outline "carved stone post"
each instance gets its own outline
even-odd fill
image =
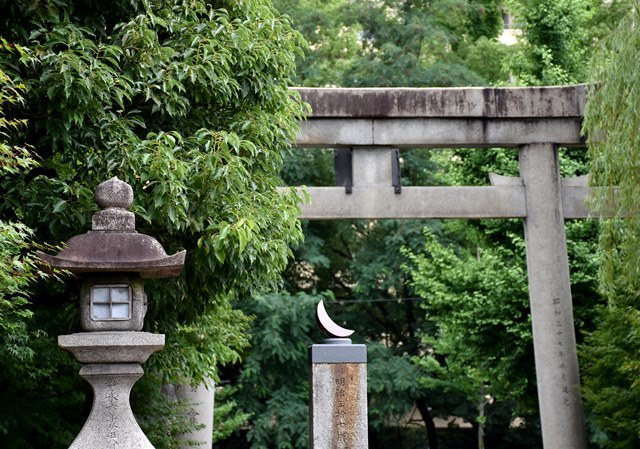
[[[310,377],[310,449],[368,449],[367,392],[367,353],[366,346],[362,344],[353,344],[348,337],[354,332],[343,328],[333,322],[328,316],[321,301],[318,306],[318,322],[322,330],[333,337],[327,339],[321,344],[314,344],[309,349]]]

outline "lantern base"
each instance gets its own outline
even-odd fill
[[[94,393],[94,400],[90,415],[81,431],[72,444],[68,449],[155,449],[142,431],[134,417],[129,402],[129,397],[132,386],[143,374],[143,368],[138,364],[95,364],[82,366],[79,374],[91,385]]]

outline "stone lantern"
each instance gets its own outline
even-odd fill
[[[141,332],[147,307],[147,301],[142,279],[174,277],[182,272],[186,251],[171,256],[167,255],[160,243],[152,237],[135,232],[135,215],[127,210],[133,202],[133,190],[128,184],[114,177],[98,185],[95,191],[96,202],[102,209],[92,216],[92,229],[88,232],[71,238],[64,249],[54,256],[39,253],[42,262],[51,267],[67,270],[81,277],[79,309],[80,323],[84,332],[58,337],[59,347],[72,353],[83,366],[79,373],[92,387],[94,394],[93,406],[89,418],[69,449],[154,449],[134,419],[129,402],[130,389],[143,373],[141,365],[153,353],[164,347],[164,335]]]

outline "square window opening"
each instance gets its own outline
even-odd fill
[[[132,292],[131,287],[125,284],[118,284],[114,285],[97,285],[92,287],[91,292],[91,319],[95,321],[128,320],[131,319],[132,299]]]

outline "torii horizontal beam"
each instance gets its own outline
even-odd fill
[[[390,89],[378,88],[296,88],[302,99],[312,105],[312,115],[303,123],[295,144],[300,147],[344,147],[374,149],[433,147],[518,147],[532,143],[548,142],[561,146],[585,146],[580,130],[586,94],[586,85],[528,88],[394,88]],[[402,187],[402,195],[396,195],[390,183],[376,186],[355,184],[348,196],[341,187],[307,187],[311,202],[302,206],[302,217],[307,219],[408,218],[523,218],[527,215],[522,180],[518,182],[484,187]],[[588,218],[592,215],[585,204],[589,191],[586,178],[579,181],[562,180],[562,201],[565,219]],[[389,170],[385,167],[373,168],[370,164],[366,169]]]
[[[581,121],[586,95],[586,85],[530,88],[450,88],[392,89],[372,88],[364,89],[296,88],[302,99],[311,105],[313,114],[303,123],[295,144],[300,147],[391,146],[398,148],[439,147],[514,147],[533,142],[550,142],[562,146],[585,146],[581,133]]]
[[[344,187],[307,187],[306,191],[311,199],[311,203],[301,205],[302,217],[311,220],[378,219],[424,219],[441,218],[450,219],[521,218],[527,217],[524,186],[451,187],[402,187],[402,194],[395,194],[392,187],[363,187],[353,186],[351,194],[346,194]],[[586,187],[562,187],[562,201],[565,219],[590,218],[592,214],[584,203],[590,190]]]

